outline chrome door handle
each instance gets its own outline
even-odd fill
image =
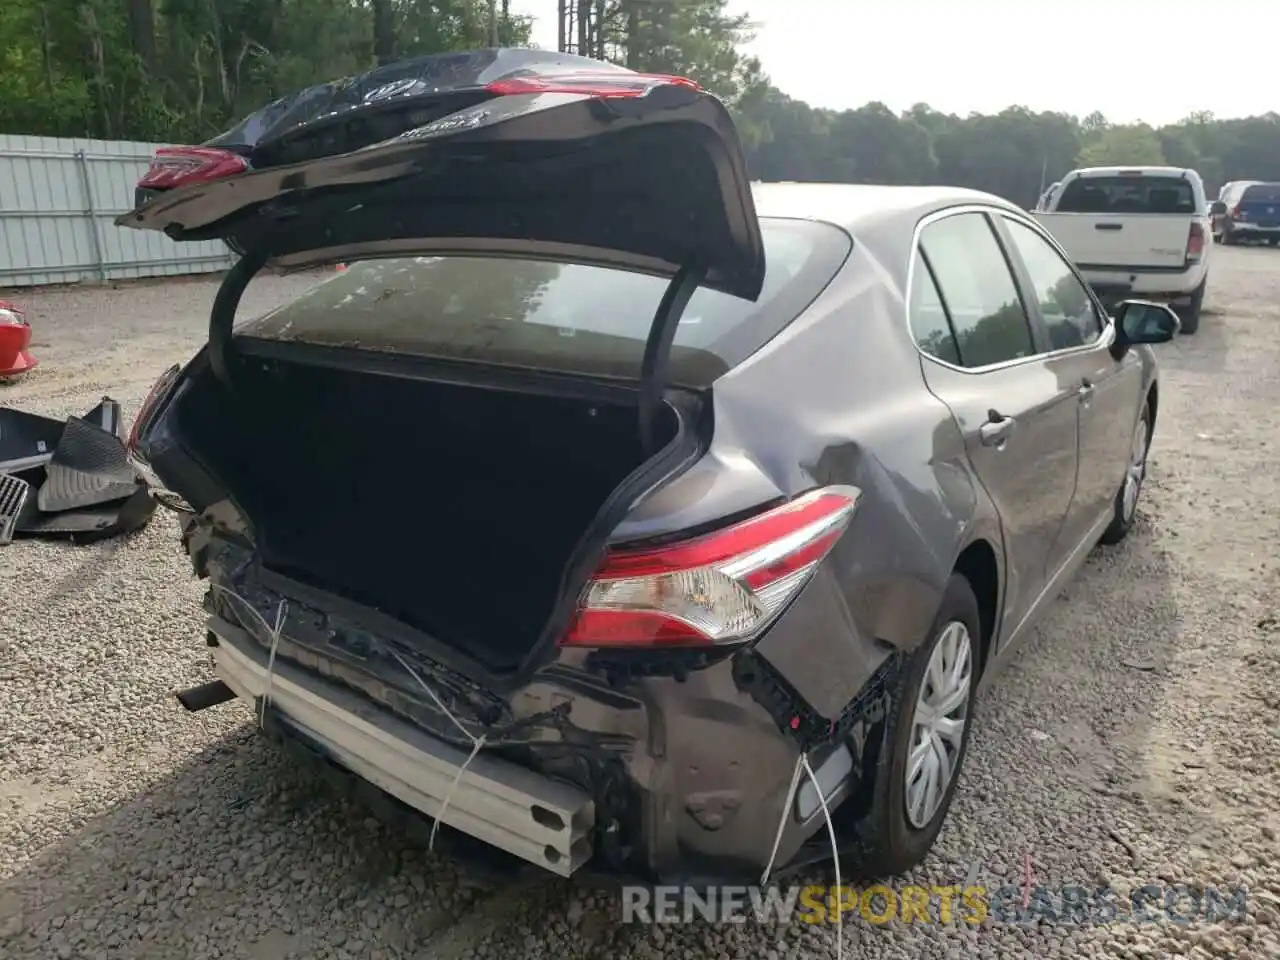
[[[1003,417],[992,410],[990,419],[980,427],[980,435],[981,443],[986,446],[993,446],[998,449],[1002,449],[1008,438],[1014,431],[1016,427],[1016,420],[1011,417]]]

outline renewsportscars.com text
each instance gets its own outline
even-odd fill
[[[864,921],[872,925],[926,923],[980,925],[986,922],[1019,923],[1031,921],[1073,924],[1222,922],[1245,915],[1247,895],[1243,889],[1219,890],[1212,888],[1194,889],[1182,885],[1148,884],[1123,894],[1110,887],[978,886],[831,887],[818,885],[771,888],[726,886],[708,888],[664,887],[624,887],[622,893],[622,922],[673,924],[700,921],[736,923],[752,920],[762,923],[824,923]]]

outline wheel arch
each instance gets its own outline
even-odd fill
[[[981,667],[984,671],[991,653],[998,627],[1001,591],[1001,570],[995,546],[984,538],[977,538],[969,542],[960,552],[953,567],[953,572],[962,576],[968,581],[978,603],[981,635],[980,641]]]

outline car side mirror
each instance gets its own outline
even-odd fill
[[[1209,210],[1210,214],[1215,216],[1227,214],[1227,206],[1225,202],[1221,200],[1217,200],[1211,204]]]
[[[1142,300],[1125,300],[1115,306],[1112,313],[1116,330],[1116,346],[1121,352],[1136,344],[1156,344],[1168,342],[1176,337],[1182,325],[1177,315],[1168,305]]]

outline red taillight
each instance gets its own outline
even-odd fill
[[[1201,224],[1194,222],[1191,224],[1186,248],[1185,259],[1187,263],[1198,261],[1202,255],[1205,243],[1205,234]]]
[[[147,172],[139,182],[138,187],[157,189],[169,189],[192,183],[213,181],[240,174],[248,170],[249,164],[241,155],[225,150],[202,147],[163,147],[157,149]]]
[[[700,91],[701,87],[695,82],[685,77],[649,74],[601,72],[597,73],[534,75],[507,78],[489,83],[486,87],[487,92],[498,96],[529,94],[561,93],[576,94],[607,98],[632,98],[645,96],[656,87],[667,85],[677,85]]]
[[[157,404],[181,372],[179,366],[174,365],[163,373],[151,388],[142,403],[133,421],[126,445],[126,449],[131,457],[136,456],[140,437]]]
[[[1241,206],[1238,205],[1233,208],[1230,215],[1233,220],[1242,220],[1247,218]]]
[[[725,644],[747,639],[773,618],[802,588],[847,527],[857,503],[858,491],[845,487],[829,487],[810,492],[786,504],[716,532],[695,539],[656,548],[611,551],[584,592],[578,610],[562,644],[594,647]]]

